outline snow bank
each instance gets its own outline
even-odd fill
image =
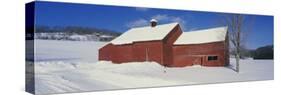
[[[273,60],[242,60],[240,66],[241,64],[241,72],[237,73],[228,67],[211,67],[195,66],[180,68],[165,68],[157,63],[153,62],[135,62],[119,64],[114,64],[108,61],[102,61],[95,63],[75,63],[53,62],[42,62],[35,64],[35,70],[36,74],[35,78],[36,84],[36,93],[44,94],[57,93],[71,92],[90,91],[102,90],[121,89],[129,88],[152,87],[182,85],[213,83],[232,82],[239,81],[262,80],[268,80],[273,79]],[[231,64],[235,63],[232,60]],[[163,73],[165,69],[166,73]]]
[[[72,64],[60,62],[49,62],[51,63],[43,62],[39,62],[35,64],[35,70],[36,74],[35,78],[36,86],[36,93],[41,94],[59,93],[70,92],[90,91],[97,90],[121,89],[128,88],[150,87],[171,85],[175,85],[179,84],[177,81],[169,80],[153,77],[154,73],[163,73],[163,67],[154,62],[139,62],[123,64],[114,64],[110,62],[102,61],[95,64],[91,63],[74,63]]]

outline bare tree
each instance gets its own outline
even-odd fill
[[[236,60],[236,66],[235,71],[239,73],[240,68],[239,64],[240,64],[241,53],[241,49],[244,45],[245,41],[246,43],[245,38],[246,38],[248,33],[246,33],[250,31],[250,29],[251,29],[249,25],[251,23],[246,22],[246,17],[245,15],[237,14],[227,14],[229,15],[225,15],[225,18],[223,22],[228,28],[229,39],[233,46],[235,58]]]

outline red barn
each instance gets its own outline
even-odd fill
[[[208,29],[193,31],[186,32],[182,32],[180,25],[178,23],[174,23],[158,25],[156,20],[151,20],[151,25],[144,27],[133,28],[129,30],[113,40],[111,42],[99,49],[99,60],[111,61],[114,63],[139,62],[146,61],[154,61],[162,65],[170,67],[179,67],[195,65],[212,66],[224,66],[229,64],[228,44],[227,27],[220,27]]]

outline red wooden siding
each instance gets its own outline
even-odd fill
[[[150,42],[139,42],[133,43],[133,52],[134,50],[133,57],[134,57],[133,61],[139,61],[137,62],[148,61],[154,61],[161,64],[162,62],[163,64],[163,59],[162,57],[163,53],[162,49],[163,51],[162,42],[160,41],[154,41]]]
[[[151,41],[147,42],[138,42],[130,44],[122,45],[114,45],[110,44],[104,47],[99,50],[99,60],[104,60],[111,61],[115,63],[135,62],[152,61],[158,62],[159,63],[163,63],[163,56],[162,58],[163,52],[163,46],[161,41]]]
[[[172,56],[173,49],[172,51],[173,44],[182,33],[182,31],[179,25],[177,25],[163,40],[163,44],[164,42],[163,47],[164,47],[163,50],[164,54],[163,56],[164,60],[164,64],[162,65],[169,66],[171,64],[173,64],[173,54]]]
[[[173,47],[173,53],[174,59],[172,67],[173,66],[189,66],[197,64],[205,66],[225,66],[228,60],[227,60],[226,56],[228,56],[229,55],[225,52],[229,50],[228,49],[226,46],[224,41],[222,42],[217,42],[201,44],[185,45],[177,45]],[[217,56],[218,59],[216,60],[212,60],[208,61],[208,56]]]
[[[132,53],[133,53],[132,50],[132,46],[130,45],[115,45],[110,44],[106,45],[103,49],[102,47],[99,51],[99,60],[104,60],[111,61],[115,63],[131,62],[132,58],[133,60]]]

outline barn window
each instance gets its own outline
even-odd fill
[[[218,56],[208,56],[208,61],[217,60],[218,60]]]

